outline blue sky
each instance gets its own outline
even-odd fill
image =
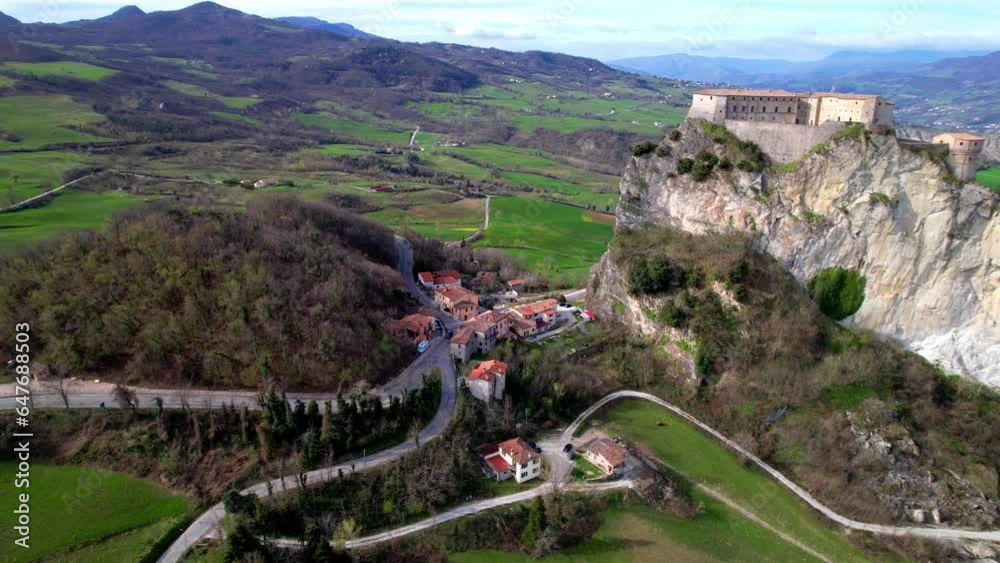
[[[798,2],[782,0],[700,0],[696,2],[613,0],[358,0],[344,1],[306,0],[237,0],[218,2],[233,8],[267,17],[295,15],[348,22],[364,30],[400,40],[453,42],[514,50],[543,49],[596,57],[605,60],[634,56],[682,52],[701,55],[800,59],[815,59],[837,49],[852,48],[1000,49],[1000,35],[995,25],[1000,19],[1000,3],[992,0],[839,0],[835,2]],[[0,0],[0,10],[24,21],[60,22],[106,15],[124,3],[110,0],[47,1]],[[194,0],[140,0],[137,4],[146,11],[179,9]]]

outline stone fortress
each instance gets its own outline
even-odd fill
[[[756,143],[774,160],[785,163],[796,161],[806,155],[810,149],[829,140],[836,132],[851,124],[859,124],[876,133],[887,133],[893,131],[893,116],[895,105],[880,95],[824,92],[800,93],[774,89],[709,88],[700,90],[694,94],[688,117],[705,119],[724,126],[738,138]],[[985,139],[978,135],[957,132],[937,135],[927,148],[942,152],[942,144],[948,148],[946,158],[953,175],[964,182],[975,180],[978,161]],[[926,144],[907,140],[909,144]]]

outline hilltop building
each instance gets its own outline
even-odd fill
[[[972,181],[976,179],[979,157],[983,150],[985,138],[979,135],[961,132],[950,132],[933,136],[932,143],[936,145],[941,144],[948,146],[948,154],[946,159],[952,174],[961,181]]]
[[[881,96],[872,94],[826,93],[799,93],[780,90],[764,90],[721,88],[717,89],[702,89],[695,93],[688,117],[699,117],[721,124],[728,120],[749,121],[815,126],[831,123],[861,123],[872,129],[892,127],[894,104]]]
[[[791,162],[799,159],[815,146],[829,140],[836,132],[849,125],[860,124],[874,132],[886,132],[892,129],[894,105],[881,96],[872,94],[826,93],[799,93],[780,90],[714,88],[698,90],[695,94],[687,117],[705,119],[725,127],[738,138],[756,143],[773,159],[779,162]]]

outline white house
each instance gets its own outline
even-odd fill
[[[484,470],[490,478],[494,478],[498,481],[502,481],[512,477],[520,484],[538,476],[541,471],[541,456],[521,438],[515,438],[496,445],[490,444],[480,449],[480,454],[484,463]]]
[[[471,394],[476,398],[482,401],[489,402],[493,400],[502,400],[504,395],[506,374],[508,367],[506,363],[495,360],[488,360],[480,363],[469,375],[466,379],[466,384]]]

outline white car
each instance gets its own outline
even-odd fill
[[[420,354],[424,353],[429,347],[431,342],[427,341],[421,341],[417,346],[417,352]]]

